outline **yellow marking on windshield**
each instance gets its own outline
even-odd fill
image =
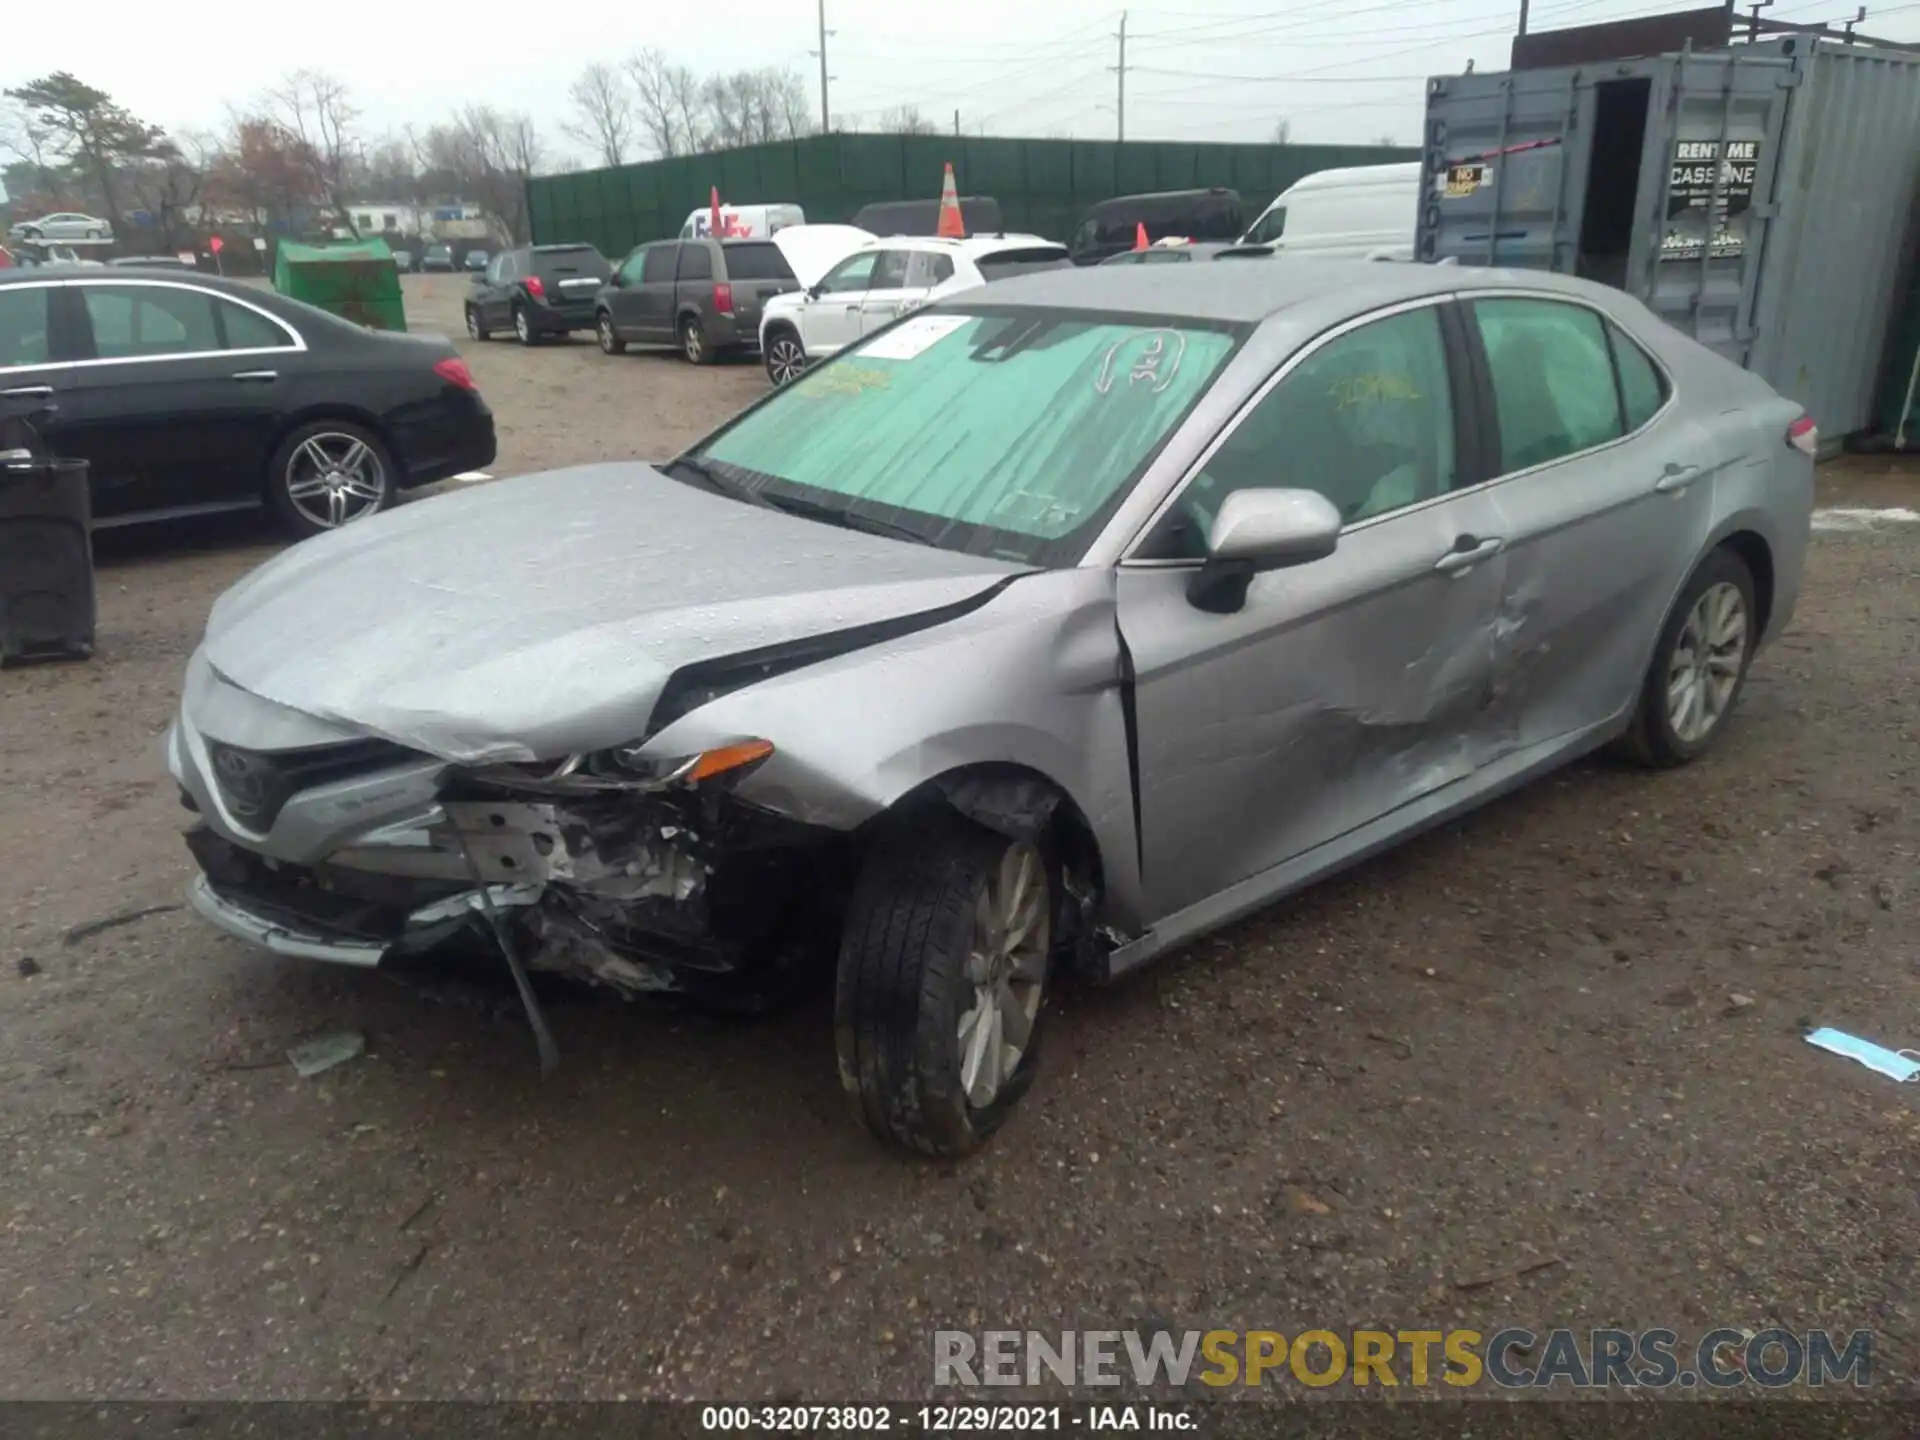
[[[1336,401],[1339,408],[1343,409],[1371,402],[1417,400],[1422,398],[1418,386],[1410,377],[1383,372],[1375,372],[1334,379],[1329,385],[1329,393]]]

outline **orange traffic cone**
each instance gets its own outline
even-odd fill
[[[950,162],[946,164],[937,227],[937,236],[944,238],[965,238],[964,222],[959,202],[953,167]]]
[[[1147,250],[1150,245],[1147,230],[1143,222],[1138,222],[1136,230],[1136,240],[1134,250]]]

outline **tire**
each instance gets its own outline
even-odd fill
[[[468,334],[474,340],[480,342],[490,341],[492,332],[482,320],[477,307],[467,306],[465,311]]]
[[[515,306],[513,310],[513,327],[516,338],[522,346],[532,346],[538,344],[541,337],[532,327],[529,315],[523,306]]]
[[[611,356],[624,354],[627,347],[626,341],[618,336],[614,329],[610,313],[601,311],[596,317],[595,332],[599,347],[604,354]]]
[[[797,333],[790,328],[782,326],[770,331],[765,349],[764,362],[771,383],[777,388],[790,384],[803,373],[808,363],[802,343]]]
[[[91,228],[86,231],[86,238],[89,240],[98,240],[104,238],[102,232],[97,228]]]
[[[975,1149],[1002,1125],[1031,1084],[1037,1068],[1047,972],[1059,890],[1055,868],[1039,846],[1011,840],[961,819],[936,813],[915,830],[876,847],[855,884],[843,928],[835,995],[835,1035],[841,1081],[868,1128],[885,1143],[927,1155],[959,1156]],[[997,946],[986,916],[991,912],[1024,916],[1024,926],[1005,925],[1027,939],[1009,956]],[[994,956],[986,990],[969,960],[983,939]],[[986,994],[1002,996],[998,1024],[979,1006]],[[1024,1021],[1025,1043],[1010,1051],[1008,1029]],[[970,1015],[983,1016],[979,1024],[963,1030]],[[1031,897],[1009,909],[1014,894]]]
[[[1662,630],[1638,700],[1633,721],[1620,746],[1631,758],[1651,768],[1674,768],[1703,755],[1723,731],[1743,688],[1757,636],[1753,577],[1747,564],[1733,551],[1722,547],[1709,554],[1688,581]]]
[[[266,490],[268,502],[285,527],[299,538],[311,537],[369,517],[392,505],[399,471],[383,440],[366,427],[352,422],[328,419],[301,425],[282,441],[269,464]],[[331,480],[318,458],[323,455],[344,469],[351,464],[360,484]]]
[[[681,321],[679,332],[680,346],[683,356],[689,363],[699,366],[710,365],[713,361],[712,348],[707,339],[703,324],[698,316],[688,316]]]
[[[22,241],[37,242],[43,238],[43,233],[38,227],[26,226],[19,233],[19,237]]]

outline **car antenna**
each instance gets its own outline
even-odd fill
[[[455,828],[454,833],[469,873],[477,888],[480,908],[484,913],[495,940],[508,966],[535,1038],[542,1076],[552,1075],[558,1068],[560,1061],[558,1048],[533,991],[529,977],[520,959],[473,856],[464,833]]]

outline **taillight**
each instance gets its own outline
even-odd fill
[[[1803,415],[1788,428],[1786,435],[1787,443],[1809,457],[1817,456],[1818,440],[1818,427],[1811,417]]]
[[[463,360],[457,357],[449,357],[437,361],[432,367],[434,372],[448,382],[460,388],[470,391],[477,391],[477,386],[469,368]]]
[[[522,282],[527,288],[527,293],[537,300],[545,300],[547,293],[546,283],[537,275],[530,275]]]
[[[717,311],[730,316],[733,312],[733,298],[730,284],[716,283],[713,288],[713,302]]]

